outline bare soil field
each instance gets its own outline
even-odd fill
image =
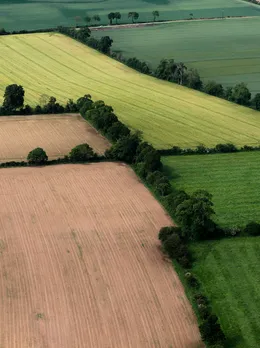
[[[28,153],[33,149],[37,147],[43,147],[51,160],[68,154],[73,147],[83,143],[87,143],[98,153],[103,153],[110,145],[108,141],[103,137],[89,124],[78,114],[63,114],[59,115],[46,115],[24,116],[8,116],[0,117],[0,162],[26,160]]]
[[[1,211],[0,216],[0,260],[1,264],[0,287],[0,324],[1,330],[0,347],[17,348],[33,347],[64,348],[89,347],[87,348],[149,348],[154,347],[171,348],[194,348],[201,345],[197,323],[178,277],[170,263],[165,262],[158,248],[157,233],[161,226],[171,224],[171,220],[146,188],[140,183],[132,170],[125,165],[116,163],[100,163],[87,165],[64,165],[35,168],[9,168],[0,170]]]

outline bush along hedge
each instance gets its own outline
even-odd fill
[[[105,160],[104,156],[96,154],[93,150],[87,143],[78,145],[71,150],[70,153],[62,158],[52,159],[54,160],[49,160],[47,155],[43,148],[36,148],[29,152],[27,157],[27,161],[12,161],[8,162],[0,163],[0,168],[17,167],[40,166],[73,163],[85,163],[100,162]]]
[[[237,147],[233,144],[231,143],[228,143],[224,144],[217,144],[215,147],[211,148],[205,147],[204,145],[200,145],[195,148],[185,148],[183,149],[177,146],[173,146],[172,148],[158,150],[158,152],[162,155],[167,156],[171,155],[174,156],[187,155],[208,154],[230,153],[239,152],[260,151],[260,145],[258,146],[253,146],[245,145],[241,147]]]
[[[226,341],[226,337],[221,327],[217,316],[212,311],[208,298],[201,293],[199,282],[189,269],[191,266],[193,260],[188,248],[187,241],[182,235],[185,235],[180,227],[168,226],[160,229],[158,237],[161,242],[162,252],[166,254],[170,259],[179,263],[182,268],[184,275],[185,282],[193,296],[193,302],[196,307],[196,312],[198,316],[199,327],[203,341],[209,346],[219,347],[223,347]]]

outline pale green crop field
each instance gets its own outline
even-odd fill
[[[203,81],[214,80],[226,86],[231,86],[241,82],[245,82],[253,95],[260,91],[260,17],[253,18],[231,19],[208,21],[199,21],[179,22],[154,26],[131,29],[110,30],[98,32],[93,30],[93,35],[99,38],[105,34],[110,36],[114,40],[112,49],[121,53],[125,58],[136,57],[149,63],[154,70],[162,58],[173,58],[177,62],[182,61],[190,68],[196,68],[202,77]]]
[[[87,93],[91,94],[94,100],[100,99],[113,106],[118,117],[132,128],[141,130],[145,139],[158,148],[167,148],[173,145],[178,145],[184,147],[197,145],[201,143],[212,147],[218,143],[232,142],[238,145],[258,143],[260,136],[260,113],[190,89],[153,78],[139,73],[106,56],[101,54],[74,40],[59,34],[32,34],[0,37],[0,102],[6,86],[13,83],[21,84],[26,90],[26,102],[32,105],[37,105],[42,94],[57,97],[58,101],[63,103],[70,98],[77,98]]]
[[[0,0],[0,28],[3,27],[8,30],[37,29],[41,28],[56,27],[59,25],[71,25],[75,24],[75,17],[79,17],[83,18],[87,13],[91,16],[98,14],[100,15],[102,24],[108,24],[107,14],[112,11],[115,12],[119,11],[122,16],[121,22],[129,22],[127,14],[131,11],[136,11],[140,14],[139,21],[152,21],[152,11],[157,9],[160,13],[160,19],[181,19],[188,18],[190,13],[193,13],[194,17],[212,17],[221,16],[223,9],[226,16],[260,16],[260,7],[242,0],[142,0],[133,0],[129,1],[125,0]],[[84,22],[78,18],[77,24],[83,24]]]

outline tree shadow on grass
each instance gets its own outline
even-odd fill
[[[164,174],[168,177],[170,181],[176,179],[177,179],[181,176],[175,171],[175,169],[170,166],[164,164],[163,166],[163,170]]]

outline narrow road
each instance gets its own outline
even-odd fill
[[[231,17],[227,17],[221,18],[223,17],[209,18],[202,18],[175,20],[163,21],[159,22],[147,22],[141,23],[123,24],[107,25],[99,26],[89,27],[90,30],[95,31],[99,31],[119,29],[139,28],[142,27],[159,25],[172,23],[185,22],[206,21],[226,20],[239,19],[257,18],[257,16],[233,16]]]

